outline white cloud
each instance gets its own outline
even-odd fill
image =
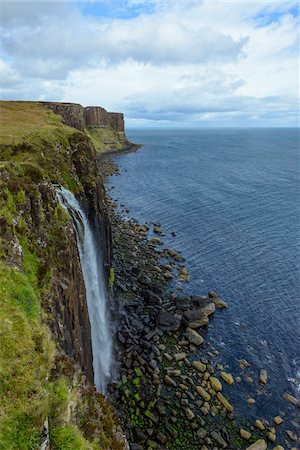
[[[189,2],[153,0],[145,3],[141,0],[117,1],[119,8],[140,7],[140,15],[128,19],[103,17],[99,14],[85,14],[81,3],[64,1],[31,3],[19,2],[4,2],[3,17],[2,61],[0,67],[5,86],[4,97],[49,99],[79,102],[85,105],[98,104],[112,110],[123,110],[131,123],[158,120],[177,123],[194,123],[198,121],[225,120],[235,121],[238,116],[245,123],[257,116],[264,124],[296,124],[297,119],[298,79],[298,47],[297,43],[299,20],[295,15],[295,2],[270,1],[266,2],[218,1]],[[106,0],[98,1],[90,0],[92,7],[110,4]],[[153,6],[156,12],[149,12],[149,5]]]

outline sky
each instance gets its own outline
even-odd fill
[[[266,1],[212,0],[96,0],[83,1],[71,0],[9,1],[0,0],[0,80],[1,98],[5,100],[38,100],[72,102],[88,106],[101,106],[110,111],[124,112],[127,127],[286,127],[299,126],[299,2],[275,0]]]

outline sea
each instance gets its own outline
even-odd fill
[[[297,408],[283,401],[283,393],[288,392],[300,400],[300,292],[299,261],[300,257],[299,146],[299,129],[131,129],[127,131],[128,140],[144,145],[138,152],[115,157],[121,173],[110,178],[109,185],[112,197],[130,210],[125,216],[143,222],[160,222],[165,235],[163,239],[164,245],[183,254],[190,277],[190,283],[176,282],[177,287],[187,294],[205,295],[211,289],[230,305],[227,310],[218,310],[203,333],[211,346],[220,351],[217,359],[233,376],[241,376],[241,382],[225,388],[225,394],[233,401],[236,416],[271,420],[279,413],[300,436],[296,423]],[[266,387],[259,385],[260,368],[267,370],[268,380]],[[239,359],[246,359],[251,366],[245,371],[240,369]],[[257,402],[250,407],[247,402],[250,396]]]

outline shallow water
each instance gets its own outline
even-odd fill
[[[237,360],[243,357],[250,362],[254,383],[245,382],[230,388],[230,395],[237,405],[236,412],[242,413],[247,409],[248,415],[273,418],[282,409],[292,416],[296,408],[288,408],[282,400],[283,391],[288,391],[300,399],[300,351],[299,258],[299,131],[294,129],[219,129],[215,130],[131,130],[127,133],[130,140],[145,145],[138,153],[119,156],[116,160],[121,169],[121,176],[111,178],[110,183],[114,188],[112,195],[130,209],[129,216],[142,221],[159,221],[166,234],[164,241],[166,245],[184,254],[191,279],[190,283],[181,285],[185,291],[204,294],[212,288],[231,305],[227,310],[217,312],[209,326],[209,338],[216,348],[222,349],[222,361],[226,361],[231,372],[236,376],[241,372]],[[257,383],[260,367],[268,370],[268,384],[263,394]],[[250,408],[245,401],[250,396],[254,396],[258,402]],[[171,236],[172,231],[176,231],[176,238]]]

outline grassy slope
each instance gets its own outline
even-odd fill
[[[58,361],[55,355],[55,345],[43,320],[42,300],[51,287],[51,265],[58,263],[55,258],[57,248],[64,238],[65,224],[68,220],[57,207],[52,211],[41,211],[39,225],[43,228],[37,231],[33,223],[31,210],[32,200],[38,200],[40,194],[37,186],[41,181],[57,182],[76,192],[82,189],[82,184],[70,162],[70,138],[84,144],[87,140],[86,136],[72,128],[62,125],[60,117],[36,103],[24,102],[0,102],[0,299],[0,449],[37,449],[41,443],[44,420],[49,419],[51,449],[88,449],[123,448],[113,440],[114,413],[100,395],[96,395],[84,378],[73,370],[74,363],[66,357]],[[40,230],[46,243],[43,253],[37,244]],[[21,246],[21,265],[15,264],[16,247]],[[66,416],[71,403],[75,412],[72,422]]]

